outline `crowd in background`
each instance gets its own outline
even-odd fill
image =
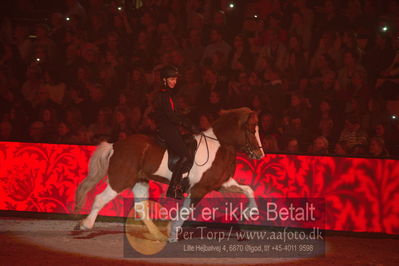
[[[175,102],[179,111],[206,130],[219,115],[221,110],[246,106],[258,112],[262,144],[266,152],[329,154],[378,157],[399,156],[399,121],[397,114],[399,63],[399,5],[396,1],[358,0],[339,1],[271,0],[228,1],[222,0],[89,0],[39,1],[20,0],[2,2],[0,65],[0,141],[16,141],[77,144],[96,144],[105,139],[114,142],[135,133],[156,134],[156,129],[151,116],[153,95],[160,87],[159,69],[167,63],[178,67],[180,74]]]

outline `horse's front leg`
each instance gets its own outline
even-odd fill
[[[234,193],[242,193],[247,197],[249,201],[247,206],[244,211],[244,216],[245,214],[248,218],[251,212],[251,211],[259,213],[259,210],[256,201],[254,197],[254,193],[251,187],[247,185],[243,185],[238,183],[237,181],[232,178],[229,178],[226,182],[222,184],[222,186],[219,190],[219,192],[224,193],[229,193],[227,192]]]
[[[134,209],[149,231],[157,240],[162,241],[167,241],[167,237],[162,233],[152,220],[149,213],[149,202],[148,200],[149,196],[148,189],[149,191],[149,186],[147,182],[137,182],[133,188],[134,200],[135,201],[134,205]]]
[[[185,220],[184,217],[181,217],[181,212],[182,208],[186,208],[189,210],[188,215],[189,216],[190,216],[192,211],[193,211],[191,207],[190,209],[191,201],[190,196],[188,196],[188,197],[184,199],[183,204],[180,208],[175,220],[172,220],[171,225],[171,229],[170,234],[168,240],[170,242],[177,242],[178,240],[178,235],[180,231],[181,233],[182,227],[182,226]],[[188,213],[186,212],[185,212],[186,214]]]

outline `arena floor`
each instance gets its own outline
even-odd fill
[[[307,259],[287,258],[245,258],[241,259],[233,258],[207,258],[155,259],[128,259],[123,257],[123,246],[124,224],[119,222],[98,222],[92,231],[76,234],[71,231],[76,224],[75,220],[63,220],[22,218],[0,217],[0,265],[85,265],[89,264],[110,265],[275,265],[399,265],[399,237],[353,234],[328,233],[326,239],[326,253],[325,257]]]

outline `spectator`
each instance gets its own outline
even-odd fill
[[[368,53],[366,53],[364,60],[365,66],[367,70],[370,75],[370,80],[371,84],[375,84],[376,81],[380,74],[388,68],[392,61],[392,58],[394,58],[395,53],[391,46],[389,41],[389,37],[385,34],[381,32],[376,32],[374,40],[373,45]]]
[[[334,150],[334,154],[338,155],[342,155],[344,156],[349,154],[349,149],[346,142],[344,141],[340,141],[336,143],[335,146]]]
[[[298,153],[299,151],[299,144],[297,139],[295,138],[290,138],[290,140],[289,138],[285,147],[285,149],[284,151],[288,153]]]
[[[89,98],[84,104],[84,108],[83,112],[85,113],[85,123],[88,124],[93,123],[96,119],[98,112],[101,108],[106,107],[110,105],[107,101],[107,100],[104,89],[102,85],[98,83],[94,84],[90,83],[86,85],[89,92]]]
[[[284,71],[286,66],[285,62],[287,61],[287,49],[283,42],[278,39],[278,34],[275,29],[270,29],[267,31],[268,40],[267,44],[263,47],[256,62],[256,67],[258,70],[262,60],[265,60],[269,62],[271,66],[275,68],[280,71]]]
[[[23,25],[20,24],[15,26],[14,31],[14,43],[16,46],[18,50],[20,58],[22,59],[26,66],[27,65],[31,62],[31,60],[33,43],[31,39],[29,39],[29,35],[27,27]]]
[[[374,128],[375,128],[378,123],[382,123],[387,124],[389,121],[389,115],[388,111],[386,107],[386,102],[382,99],[376,96],[375,97],[369,98],[367,104],[365,112],[362,114],[361,121],[362,128],[366,130],[370,130]]]
[[[277,115],[281,115],[287,106],[287,99],[284,81],[281,76],[281,72],[273,68],[268,71],[267,70],[263,73],[263,77],[265,81],[261,93],[263,98],[267,99],[267,107],[266,105],[267,110]]]
[[[107,139],[110,139],[112,131],[111,122],[111,114],[112,112],[110,108],[105,107],[101,109],[100,110],[97,116],[96,122],[92,123],[88,128],[95,138],[98,138],[103,137]]]
[[[229,82],[227,98],[228,106],[230,108],[247,107],[251,105],[252,92],[248,82],[248,73],[245,71],[241,71],[237,73],[236,80],[234,80]]]
[[[42,70],[39,65],[35,64],[31,64],[27,69],[26,74],[26,81],[23,83],[21,91],[25,99],[26,100],[33,104],[33,102],[37,94],[42,82]]]
[[[310,107],[309,100],[303,97],[303,95],[299,92],[295,92],[291,94],[289,107],[285,110],[285,114],[292,117],[292,116],[299,117],[300,117],[303,124],[307,126],[309,122],[310,114]]]
[[[71,135],[76,135],[78,131],[85,127],[86,124],[84,123],[83,119],[83,115],[81,111],[77,108],[75,107],[71,107],[67,109],[65,113],[65,122],[67,123],[70,130]]]
[[[346,92],[352,88],[353,84],[352,79],[356,72],[357,73],[361,73],[365,76],[366,75],[366,71],[364,67],[357,62],[358,59],[356,53],[353,51],[348,51],[344,53],[344,65],[338,72],[338,78],[337,78],[339,86],[339,90]]]
[[[282,134],[280,140],[281,143],[287,143],[292,139],[296,139],[298,144],[298,151],[304,151],[306,146],[307,148],[308,146],[310,141],[309,140],[309,133],[305,127],[304,127],[302,119],[300,116],[293,116],[289,118],[289,123],[288,127]]]
[[[178,94],[186,98],[190,105],[194,106],[197,109],[200,105],[197,99],[201,98],[201,91],[202,87],[201,84],[200,71],[196,66],[192,65],[187,67],[186,68],[181,78],[181,88]]]
[[[310,61],[310,67],[311,73],[313,73],[315,68],[319,61],[319,57],[324,56],[326,54],[332,59],[334,64],[336,67],[340,67],[342,64],[342,55],[338,45],[339,41],[337,39],[336,33],[331,31],[327,31],[323,33],[321,37],[318,41],[318,46]]]
[[[349,117],[345,119],[345,126],[343,130],[342,130],[340,134],[339,141],[345,141],[347,144],[349,149],[351,149],[356,145],[363,145],[367,143],[367,134],[361,128],[361,127],[360,123],[358,119],[354,117]]]
[[[39,119],[40,113],[40,111],[48,108],[54,110],[55,115],[58,116],[61,112],[60,105],[55,102],[51,99],[49,94],[48,87],[41,85],[33,102],[33,113],[34,118]]]
[[[377,123],[374,128],[371,129],[371,133],[369,135],[372,137],[376,137],[380,138],[385,142],[383,143],[388,143],[388,142],[391,138],[389,134],[389,130],[388,132],[387,127],[384,123],[379,122],[381,123]]]
[[[13,139],[12,132],[13,134],[13,129],[11,123],[7,121],[4,121],[0,123],[0,141],[12,141]]]
[[[39,117],[41,122],[43,122],[44,126],[44,137],[49,141],[53,141],[55,135],[58,122],[58,119],[56,111],[50,107],[49,107],[42,109]]]
[[[385,142],[382,138],[378,137],[374,137],[370,139],[369,150],[370,155],[374,157],[388,157],[389,155],[389,154],[385,146]]]
[[[322,12],[319,21],[314,24],[317,25],[316,30],[315,28],[316,33],[322,33],[328,31],[338,31],[343,29],[345,24],[345,20],[343,18],[339,13],[336,4],[336,2],[332,0],[325,0],[324,3],[323,7],[321,8]],[[320,36],[320,34],[317,34],[316,37]]]
[[[279,135],[278,131],[276,127],[276,122],[274,117],[272,113],[268,112],[264,112],[260,114],[259,119],[260,120],[259,127],[259,132],[260,136],[264,136],[271,135],[275,136],[275,137]]]
[[[309,152],[312,153],[321,155],[325,155],[329,153],[328,151],[329,147],[329,143],[327,139],[323,136],[318,136],[313,140],[313,144],[309,147]]]
[[[69,125],[65,122],[62,121],[58,123],[57,131],[54,139],[54,143],[61,144],[72,144],[73,140],[72,137],[72,133]]]
[[[152,68],[154,64],[154,43],[151,39],[149,33],[143,30],[138,33],[138,35],[134,45],[132,49],[132,55],[130,61],[131,64],[137,66],[141,66],[146,69]]]
[[[335,71],[335,64],[333,60],[329,54],[328,53],[324,53],[319,55],[315,58],[313,60],[309,70],[309,75],[314,81],[315,82],[319,81],[326,73],[330,73]]]
[[[96,45],[101,45],[105,43],[105,40],[106,34],[109,30],[109,25],[104,11],[99,11],[97,12],[92,12],[88,15],[88,19],[87,28],[88,26],[87,35],[87,40],[92,43]]]
[[[302,45],[300,37],[292,34],[289,38],[289,45],[286,66],[287,71],[288,87],[289,90],[297,90],[299,85],[300,80],[305,77],[306,71],[306,58],[307,56],[302,49]]]
[[[230,70],[236,73],[252,69],[253,65],[253,61],[251,53],[250,53],[248,41],[245,35],[241,34],[237,34],[234,38],[233,45],[233,47],[231,55],[229,59],[229,66]]]
[[[309,50],[311,48],[312,32],[314,21],[314,13],[312,9],[308,7],[307,2],[309,1],[305,0],[296,0],[294,3],[294,7],[297,8],[298,13],[301,15],[302,20],[302,24],[298,23],[299,25],[303,25],[299,28],[302,28],[302,34],[300,34],[302,38],[303,42],[303,47],[305,50]],[[307,36],[307,30],[311,31],[310,32],[309,36]],[[295,24],[293,20],[292,22],[290,23]]]
[[[54,73],[50,71],[45,71],[44,74],[43,79],[43,83],[45,84],[41,85],[47,90],[49,94],[49,98],[53,101],[58,104],[62,104],[65,92],[66,86],[63,82],[58,82],[54,76]]]
[[[312,32],[311,30],[311,26],[309,22],[306,22],[306,20],[300,10],[296,10],[292,13],[291,20],[290,33],[291,35],[295,35],[303,41],[303,48],[308,51],[310,48],[311,36]]]
[[[212,56],[218,52],[222,53],[223,57],[223,58],[227,59],[229,56],[232,49],[230,45],[223,39],[223,36],[221,30],[217,28],[213,28],[212,30],[211,28],[209,39],[210,43],[206,46],[203,56],[201,60],[201,64],[205,66],[209,66]]]
[[[278,152],[280,151],[278,145],[276,138],[272,135],[266,135],[266,136],[262,138],[262,146],[265,152],[268,153],[273,153]]]
[[[216,91],[212,91],[210,94],[208,101],[208,102],[202,105],[204,107],[203,110],[208,113],[209,113],[215,117],[219,117],[219,115],[222,109],[224,109],[224,103],[222,98],[221,97],[220,93]]]
[[[31,124],[29,129],[28,142],[38,143],[42,142],[46,142],[44,128],[44,123],[40,121],[36,121],[32,123]]]
[[[252,91],[256,93],[260,93],[262,89],[263,84],[261,78],[260,78],[258,73],[257,72],[252,70],[252,71],[249,72],[248,83],[248,84],[251,88]]]
[[[262,94],[257,93],[256,94],[252,94],[251,97],[249,105],[250,109],[254,111],[259,115],[264,112],[265,100],[261,95]]]
[[[209,68],[205,68],[202,73],[203,87],[202,98],[201,103],[206,104],[212,92],[216,91],[220,96],[225,95],[226,95],[227,89],[226,91],[227,86],[225,81],[221,75],[220,75],[215,71]]]
[[[229,43],[231,43],[233,39],[234,35],[233,31],[231,29],[230,25],[227,25],[226,13],[222,10],[216,10],[218,11],[214,11],[212,15],[212,20],[211,27],[217,28],[221,29],[221,32],[224,40],[225,40]]]
[[[119,108],[114,111],[113,118],[114,123],[113,124],[112,128],[112,132],[111,134],[113,142],[119,140],[120,134],[121,132],[125,132],[128,135],[132,134],[132,130],[128,122],[127,110],[126,110],[122,108]]]
[[[196,65],[200,65],[199,64],[201,60],[205,49],[203,45],[200,31],[197,29],[191,29],[189,32],[186,40],[183,40],[183,50],[184,56],[188,61],[188,63]]]

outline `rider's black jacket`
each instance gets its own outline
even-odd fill
[[[191,131],[193,127],[192,123],[187,119],[183,116],[177,112],[174,105],[173,96],[170,90],[166,88],[159,90],[154,99],[154,110],[153,117],[157,127],[160,136],[165,140],[166,144],[168,150],[172,150],[180,156],[183,157],[188,157],[188,152],[187,147],[179,131],[179,127],[182,126],[187,129]]]

